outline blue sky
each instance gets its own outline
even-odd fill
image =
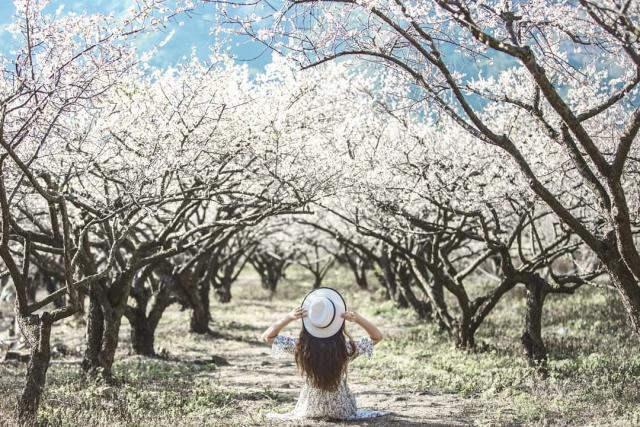
[[[157,52],[149,62],[153,65],[162,67],[171,65],[181,61],[184,57],[188,57],[194,47],[199,57],[206,58],[209,52],[208,47],[213,42],[213,37],[209,34],[212,27],[216,25],[216,15],[215,5],[209,4],[200,7],[194,12],[189,15],[182,15],[176,20],[160,31],[143,35],[135,41],[140,51],[145,53],[157,45]],[[104,13],[123,14],[131,4],[131,0],[51,0],[46,10],[53,14],[63,6],[61,13]],[[241,62],[247,62],[254,73],[263,70],[265,65],[271,61],[271,52],[258,43],[245,37],[237,36],[226,42],[235,58]],[[12,0],[0,0],[0,49],[4,49],[10,44],[10,35],[4,30],[5,26],[11,22],[15,9]],[[486,75],[486,64],[469,64],[461,63],[457,64],[453,55],[454,68],[469,71],[469,67],[474,68],[485,69]],[[504,65],[494,63],[493,67]],[[499,61],[505,58],[493,58]],[[180,20],[183,24],[179,25]]]
[[[193,48],[199,57],[204,58],[209,56],[209,47],[214,39],[209,30],[216,25],[217,12],[213,3],[200,7],[189,16],[182,15],[159,32],[145,34],[137,39],[136,43],[141,53],[146,52],[157,46],[157,52],[149,61],[151,65],[162,67],[170,66],[189,57]],[[47,10],[53,14],[63,6],[62,13],[112,13],[116,15],[123,14],[131,4],[131,0],[51,0]],[[225,42],[238,62],[247,62],[253,74],[262,71],[267,63],[271,62],[271,51],[265,50],[264,46],[245,37],[236,36]],[[514,60],[496,52],[492,52],[493,62],[482,60],[473,61],[458,55],[447,55],[447,60],[453,69],[465,72],[470,77],[484,75],[494,75],[498,72],[514,65]],[[3,28],[11,22],[15,10],[12,0],[0,0],[0,50],[7,49],[11,42],[10,34]],[[571,58],[572,63],[579,66],[582,58],[578,55]],[[621,71],[612,66],[614,75]],[[445,46],[445,50],[453,50],[454,46]],[[181,20],[184,25],[178,25]]]
[[[164,67],[169,66],[189,57],[193,47],[200,58],[209,57],[209,47],[213,40],[209,30],[216,25],[217,13],[213,4],[208,4],[200,7],[189,16],[183,15],[159,32],[148,33],[138,38],[136,43],[141,53],[146,52],[157,45],[157,51],[149,62],[153,66]],[[63,5],[62,13],[104,13],[123,14],[131,4],[131,0],[52,0],[46,10],[54,14]],[[252,75],[264,70],[264,66],[272,60],[271,52],[262,45],[246,37],[237,36],[225,42],[236,61],[248,63]],[[456,55],[449,55],[448,59],[455,70],[462,70],[473,75],[481,72],[486,75],[509,66],[513,61],[501,55],[495,55],[493,65],[483,60],[471,62]],[[6,49],[10,42],[10,35],[2,28],[11,22],[15,10],[12,0],[0,0],[0,49]],[[181,20],[184,25],[178,25]]]
[[[208,56],[208,47],[213,39],[209,33],[211,27],[215,25],[216,12],[213,5],[208,5],[198,10],[190,16],[182,16],[178,19],[184,23],[180,26],[177,21],[171,23],[159,33],[144,35],[135,41],[141,52],[147,51],[168,39],[149,62],[153,65],[162,67],[171,65],[181,61],[184,56],[188,57],[194,47],[198,56],[204,58]],[[64,4],[63,13],[73,12],[78,13],[110,13],[119,14],[125,11],[131,4],[130,0],[51,0],[47,10],[53,13]],[[254,72],[262,70],[267,63],[271,61],[271,52],[265,52],[263,47],[245,38],[236,37],[228,43],[232,53],[238,61],[247,62]],[[11,22],[15,9],[12,0],[0,0],[0,49],[4,49],[10,42],[10,36],[5,30],[5,26]]]

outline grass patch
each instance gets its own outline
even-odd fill
[[[640,390],[637,385],[640,377],[640,347],[624,322],[624,312],[616,298],[598,289],[584,289],[570,299],[550,297],[545,308],[543,336],[549,349],[549,378],[543,379],[525,364],[519,343],[524,311],[523,300],[516,291],[506,297],[491,315],[478,333],[479,352],[464,352],[456,349],[449,338],[430,324],[414,323],[388,336],[378,347],[375,358],[356,363],[357,374],[389,387],[418,392],[454,393],[474,400],[469,404],[475,409],[480,408],[476,420],[479,425],[640,425]],[[383,304],[372,311],[383,317],[395,318],[397,309],[387,307]]]
[[[47,387],[38,417],[38,424],[45,426],[120,426],[145,425],[150,426],[205,425],[217,425],[213,420],[236,420],[238,425],[244,425],[243,417],[236,417],[244,406],[269,407],[291,400],[287,397],[270,389],[255,391],[245,391],[227,388],[203,374],[211,372],[212,367],[207,365],[133,357],[117,362],[113,369],[121,384],[110,386],[87,380],[81,375],[77,365],[53,365],[49,370]],[[11,407],[7,406],[2,409],[7,418],[3,418],[6,425],[12,425]],[[14,393],[19,392],[19,384],[15,384]],[[234,425],[230,422],[223,425]]]
[[[370,359],[358,358],[351,367],[349,380],[396,392],[410,401],[413,394],[453,394],[462,398],[467,417],[478,425],[640,426],[640,346],[627,325],[625,313],[615,293],[603,289],[583,288],[574,296],[550,296],[545,304],[543,334],[549,353],[549,378],[543,379],[526,365],[520,345],[524,316],[524,293],[519,287],[505,296],[480,328],[476,337],[478,351],[464,352],[456,349],[451,338],[441,332],[432,324],[418,320],[410,309],[400,309],[385,299],[376,286],[371,292],[357,289],[348,273],[338,270],[328,275],[325,285],[337,288],[344,295],[348,305],[379,324],[385,336]],[[85,381],[77,363],[53,364],[49,371],[48,382],[39,417],[41,425],[62,426],[154,426],[214,425],[235,426],[264,425],[262,414],[268,411],[282,412],[291,408],[298,389],[293,380],[290,390],[273,390],[269,382],[263,381],[262,371],[269,368],[268,349],[256,340],[264,327],[298,305],[311,286],[311,278],[300,269],[292,269],[275,296],[259,287],[255,273],[248,270],[232,288],[233,300],[229,305],[212,302],[213,328],[222,338],[188,334],[188,313],[172,306],[162,319],[156,339],[157,347],[166,349],[168,359],[151,359],[129,355],[128,325],[124,322],[114,371],[121,384],[115,387]],[[25,366],[0,365],[0,425],[14,425],[10,417],[16,395],[22,386]],[[243,363],[250,374],[235,385],[225,379],[220,363],[213,356],[223,356],[231,365]],[[66,326],[64,338],[82,342],[83,328]],[[299,326],[290,325],[285,333],[296,334]],[[362,335],[356,326],[348,325],[354,336]],[[484,292],[480,283],[476,294]]]

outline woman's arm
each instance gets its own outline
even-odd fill
[[[270,345],[272,344],[274,339],[285,326],[291,322],[295,320],[303,318],[307,315],[307,310],[302,308],[303,307],[299,307],[294,309],[283,318],[279,320],[266,329],[261,336],[262,340]]]
[[[342,316],[345,320],[357,323],[360,326],[365,330],[373,342],[374,345],[381,341],[383,338],[381,331],[372,323],[357,313],[353,311],[346,311]]]

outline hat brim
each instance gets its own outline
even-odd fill
[[[328,326],[321,328],[314,326],[306,317],[302,319],[305,329],[312,335],[319,338],[327,338],[334,335],[340,331],[344,322],[343,314],[346,310],[346,305],[341,295],[334,289],[326,287],[320,287],[308,293],[303,300],[301,306],[307,310],[309,303],[312,297],[325,297],[329,299],[333,302],[336,312],[333,320]]]

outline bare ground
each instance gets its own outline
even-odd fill
[[[473,425],[474,400],[426,391],[415,393],[381,386],[358,376],[358,360],[350,371],[349,384],[356,397],[359,407],[387,411],[389,415],[369,420],[342,422],[315,420],[288,422],[269,420],[264,416],[269,412],[288,412],[295,404],[303,379],[297,374],[293,360],[271,358],[269,347],[258,341],[258,336],[271,323],[292,308],[308,290],[306,286],[291,286],[280,291],[278,298],[271,298],[259,288],[254,276],[245,277],[235,285],[233,301],[229,304],[212,303],[213,329],[217,334],[212,336],[203,336],[188,333],[188,313],[172,305],[163,318],[156,336],[156,348],[168,364],[175,363],[181,365],[211,363],[217,365],[214,369],[205,369],[188,377],[194,387],[177,384],[185,379],[176,376],[174,387],[184,387],[185,395],[197,390],[221,390],[239,397],[232,408],[206,410],[178,420],[179,425],[245,426],[253,425],[320,426],[336,425],[359,426],[460,426]],[[78,369],[83,347],[83,322],[79,319],[70,319],[55,327],[52,336],[52,344],[64,343],[69,350],[68,355],[54,357],[49,374],[50,378],[56,375],[56,369]],[[133,384],[140,379],[131,378],[138,366],[143,369],[150,360],[131,354],[128,323],[123,319],[116,365],[127,366],[129,370],[122,370],[122,382]],[[20,388],[26,366],[22,364],[4,364],[5,374],[3,392],[15,395]],[[139,425],[176,425],[174,420],[153,419],[155,413],[151,412],[132,424]],[[391,333],[403,324],[373,318],[385,333]],[[166,382],[170,384],[173,378],[164,378],[155,383],[147,383],[150,393]],[[130,420],[117,419],[111,420],[104,419],[105,425],[132,425]],[[355,310],[359,310],[356,296],[348,290],[347,300]],[[291,324],[283,333],[297,334],[300,326]],[[11,405],[0,407],[0,420],[8,409]],[[53,396],[45,394],[52,406],[57,405]],[[7,338],[7,329],[0,331],[0,338]],[[351,333],[356,337],[362,334],[352,328]],[[4,312],[5,322],[10,313]]]
[[[387,411],[389,415],[371,420],[353,421],[343,424],[357,426],[464,426],[474,424],[466,417],[465,412],[468,408],[464,401],[456,396],[422,392],[416,394],[404,393],[397,390],[381,388],[375,384],[360,381],[355,374],[349,377],[350,388],[356,397],[359,407]],[[298,391],[302,384],[302,379],[297,375],[293,361],[271,358],[267,347],[256,343],[233,340],[233,333],[217,341],[218,354],[230,361],[230,365],[221,367],[215,373],[220,384],[235,389],[253,392],[258,392],[267,388],[290,397],[291,403],[282,405],[278,410],[283,412],[292,408],[298,395]],[[341,423],[322,421],[311,421],[283,423],[262,419],[260,425],[306,425],[319,426],[336,425]]]
[[[290,309],[304,294],[296,295],[300,292],[286,292],[273,299],[268,299],[260,292],[242,292],[248,289],[256,290],[256,284],[246,279],[238,284],[234,303],[220,307],[223,311],[217,311],[216,316],[223,331],[222,337],[215,340],[215,353],[229,361],[229,365],[220,367],[215,373],[221,385],[238,390],[258,392],[266,388],[289,397],[289,402],[280,404],[273,412],[286,412],[294,408],[303,379],[297,374],[293,360],[270,357],[270,348],[257,340],[260,333]],[[361,380],[357,374],[357,359],[349,377],[349,385],[356,398],[359,407],[389,412],[386,416],[368,420],[344,422],[315,421],[288,422],[268,420],[262,415],[255,425],[320,426],[336,425],[363,426],[466,426],[474,424],[471,417],[471,400],[452,395],[425,391],[414,393],[382,387],[377,384]],[[387,335],[403,325],[389,323],[381,319],[374,319]],[[297,335],[300,325],[292,324],[285,329],[284,334]],[[358,309],[356,297],[348,295],[353,308]],[[352,327],[351,332],[355,337],[363,334]]]

